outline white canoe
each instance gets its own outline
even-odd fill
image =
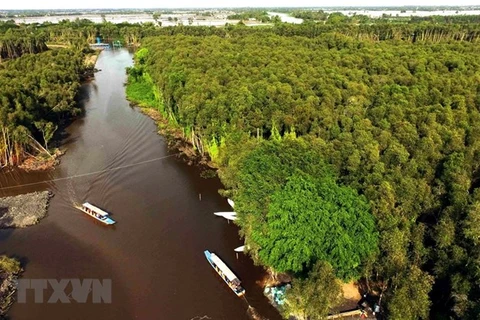
[[[227,199],[228,204],[233,208],[234,208],[234,201],[230,199]]]
[[[228,220],[235,221],[233,220],[237,220],[237,219],[236,215],[224,215],[223,217]]]
[[[240,247],[234,249],[235,252],[244,252],[245,250],[245,244],[244,246],[240,246]]]
[[[228,216],[236,216],[236,212],[214,212],[214,215],[219,216],[223,216],[221,217]]]

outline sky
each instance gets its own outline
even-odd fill
[[[456,1],[448,0],[364,0],[339,0],[333,1],[297,0],[293,1],[277,0],[199,0],[177,0],[173,1],[149,0],[135,0],[133,1],[117,0],[32,0],[1,0],[0,6],[0,10],[17,9],[79,9],[90,8],[94,9],[101,8],[179,8],[220,7],[311,7],[338,6],[401,6],[405,5],[412,6],[425,5],[438,6],[453,5],[457,6],[466,5],[480,5],[480,0],[460,0]]]

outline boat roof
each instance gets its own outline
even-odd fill
[[[238,280],[237,276],[232,272],[220,258],[213,253],[212,252],[210,257],[211,259],[223,273],[228,279],[228,280],[232,281],[236,279]]]
[[[104,216],[108,216],[109,214],[101,209],[87,202],[83,204],[83,208],[84,207],[96,212],[97,213]]]

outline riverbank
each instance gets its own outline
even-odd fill
[[[96,71],[95,67],[98,57],[102,50],[98,49],[91,49],[90,52],[85,53],[83,64],[84,66],[83,71],[80,75],[81,81],[85,81],[93,77]],[[50,50],[55,50],[69,48],[72,46],[64,43],[58,43],[54,44],[49,42],[47,45]]]
[[[36,192],[14,196],[0,198],[0,228],[22,228],[36,224],[47,215],[48,204],[53,194],[47,190],[42,192]]]
[[[14,301],[14,295],[16,291],[16,282],[22,271],[23,271],[18,260],[4,256],[0,256],[0,319],[7,319],[5,316]]]
[[[147,73],[142,76],[135,77],[129,74],[126,86],[126,96],[131,105],[139,108],[141,112],[153,119],[158,127],[158,134],[164,137],[170,150],[178,150],[185,158],[186,162],[190,165],[198,165],[216,169],[216,167],[209,157],[206,153],[201,154],[190,138],[185,135],[184,130],[177,125],[175,125],[161,112],[163,105],[161,100],[160,93],[156,92],[153,84]]]
[[[85,55],[84,64],[84,68],[85,70],[83,74],[81,75],[82,81],[85,81],[90,79],[94,77],[94,72],[98,71],[95,67],[97,61],[100,53],[101,53],[101,50],[92,50],[94,51],[90,53]]]
[[[65,152],[59,149],[55,149],[54,153],[49,154],[43,153],[35,156],[31,156],[25,159],[18,167],[23,170],[27,172],[32,172],[47,171],[52,169],[59,164],[60,160],[59,159]]]
[[[81,98],[79,94],[81,85],[91,79],[96,71],[95,66],[100,52],[94,50],[84,53],[72,48],[57,48],[32,56],[19,57],[7,65],[12,68],[5,68],[0,75],[0,80],[7,82],[14,78],[19,88],[26,82],[32,86],[23,90],[31,92],[32,97],[28,99],[18,93],[16,100],[10,104],[27,105],[35,105],[37,109],[30,108],[24,116],[28,121],[20,123],[13,123],[8,126],[2,126],[2,137],[0,141],[0,147],[3,151],[0,157],[0,167],[17,167],[27,172],[36,171],[45,171],[53,169],[59,162],[60,156],[64,154],[63,150],[57,149],[64,137],[64,128],[83,111],[77,106]],[[63,82],[62,86],[51,81],[40,81],[37,76],[52,66],[48,64],[53,64],[57,63],[59,67],[52,70],[52,75]],[[20,79],[14,70],[23,68],[33,74],[38,83],[34,84]],[[45,92],[49,92],[49,97],[45,103]],[[66,62],[71,59],[75,62],[70,65]],[[33,65],[34,70],[30,70],[29,64]],[[11,107],[6,106],[8,114]],[[22,131],[21,140],[18,132]],[[51,111],[44,111],[51,107]],[[53,115],[56,111],[57,117]]]
[[[185,136],[183,131],[179,128],[172,126],[167,119],[163,116],[161,112],[151,107],[142,107],[131,101],[131,103],[139,108],[141,112],[154,120],[158,128],[158,134],[164,137],[170,150],[175,150],[180,152],[185,158],[186,162],[190,165],[194,165],[205,166],[209,168],[216,168],[214,164],[207,155],[200,155],[193,145]]]

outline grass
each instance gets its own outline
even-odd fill
[[[131,101],[136,103],[142,106],[149,107],[155,107],[156,102],[155,99],[155,94],[154,96],[152,85],[148,83],[142,78],[138,79],[140,80],[134,81],[129,81],[129,82],[126,88],[126,92],[127,98]]]
[[[126,88],[126,93],[127,99],[143,107],[158,108],[161,104],[161,102],[156,95],[154,90],[155,90],[153,82],[149,75],[145,73],[145,74],[135,77],[131,75],[128,76],[128,80]]]

